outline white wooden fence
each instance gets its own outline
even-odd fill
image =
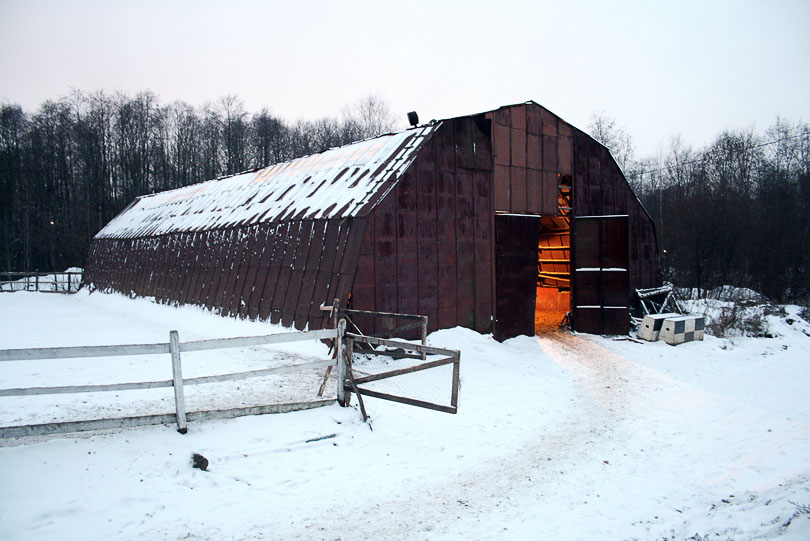
[[[0,361],[9,361],[121,356],[151,354],[171,354],[172,380],[97,385],[0,389],[0,397],[72,393],[79,393],[174,387],[176,413],[168,414],[6,427],[0,427],[0,438],[49,434],[124,427],[176,423],[180,433],[186,433],[188,421],[222,418],[231,418],[245,415],[282,412],[312,408],[333,403],[334,399],[292,404],[279,404],[186,413],[183,386],[244,379],[316,368],[328,368],[336,363],[332,360],[322,360],[251,371],[184,379],[182,375],[181,353],[217,349],[255,346],[299,341],[338,338],[337,329],[324,329],[315,331],[284,333],[259,336],[180,342],[177,331],[171,331],[169,343],[67,347],[0,350]]]

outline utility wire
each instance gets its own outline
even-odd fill
[[[741,152],[749,152],[758,148],[775,144],[793,139],[804,137],[810,135],[810,131],[806,131],[799,134],[786,137],[753,145],[747,148],[743,148]],[[644,174],[661,172],[661,171],[674,169],[693,164],[705,161],[710,158],[704,155],[703,157],[674,165],[666,166],[657,169],[643,170],[638,173],[642,177]]]

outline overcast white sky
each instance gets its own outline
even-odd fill
[[[0,0],[0,101],[18,103],[31,113],[45,100],[64,96],[72,89],[134,92],[150,88],[166,103],[178,99],[197,105],[231,93],[241,98],[250,112],[265,107],[286,119],[339,115],[344,105],[372,92],[384,97],[404,122],[406,111],[417,110],[422,121],[483,111],[533,99],[583,129],[593,112],[603,110],[631,133],[638,155],[648,155],[667,145],[672,135],[679,134],[693,146],[707,145],[723,128],[768,127],[779,114],[790,120],[810,121],[810,1],[560,1],[324,1],[84,1]]]

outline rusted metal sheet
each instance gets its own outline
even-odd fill
[[[301,221],[300,227],[296,236],[290,239],[290,242],[295,243],[297,249],[291,265],[291,270],[288,288],[282,308],[282,324],[287,327],[292,327],[295,320],[296,309],[303,285],[304,273],[306,269],[307,259],[309,251],[314,223],[312,220]]]
[[[575,217],[573,229],[573,304],[574,328],[581,332],[596,334],[626,334],[629,329],[629,281],[628,216],[612,216]]]
[[[527,135],[525,131],[525,117],[516,115],[515,118],[524,118],[524,127],[519,129],[513,127],[510,131],[510,139],[511,161],[510,165],[513,167],[525,168],[527,165]]]
[[[495,217],[495,245],[496,317],[494,333],[496,339],[501,340],[520,335],[534,335],[534,310],[537,268],[537,250],[540,228],[540,217],[504,216]]]
[[[519,213],[526,213],[530,210],[527,204],[527,172],[525,168],[521,167],[510,167],[510,174],[511,198],[510,212]]]
[[[369,203],[385,194],[385,185],[393,183],[408,167],[423,144],[441,123],[417,127],[355,143],[258,170],[147,196],[140,197],[111,221],[97,234],[97,238],[127,238],[252,225],[256,223],[306,219],[332,219],[366,215],[372,209]]]

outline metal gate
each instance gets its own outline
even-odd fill
[[[401,341],[373,337],[350,333],[344,333],[345,345],[343,359],[339,360],[339,380],[344,384],[338,388],[338,400],[347,405],[352,391],[357,395],[365,418],[365,411],[362,401],[362,395],[448,413],[456,413],[458,408],[460,352]]]
[[[573,226],[573,249],[574,267],[572,292],[573,298],[573,326],[576,331],[594,334],[627,334],[629,330],[629,240],[627,215],[575,216]]]

